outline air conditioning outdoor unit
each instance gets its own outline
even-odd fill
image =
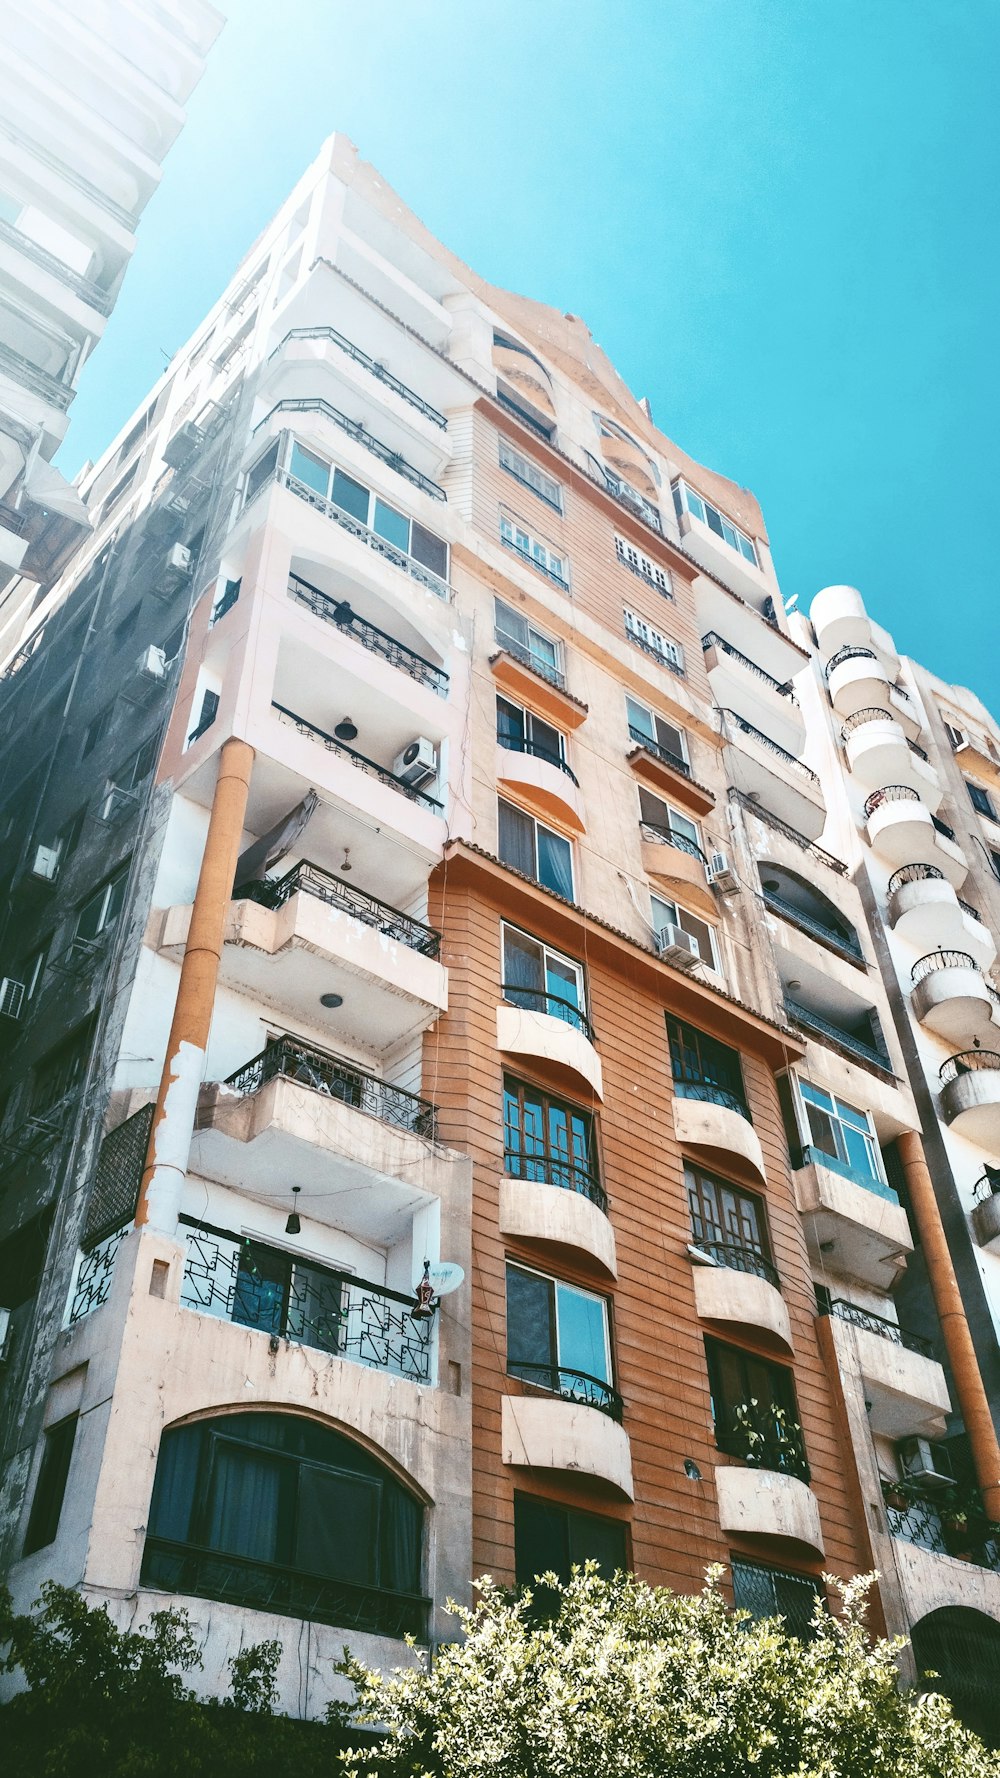
[[[137,661],[135,671],[141,679],[159,682],[166,678],[167,666],[165,649],[151,644],[143,652]]]
[[[919,1437],[913,1437],[901,1442],[898,1448],[899,1459],[905,1475],[933,1487],[947,1487],[954,1481],[950,1456],[945,1446]]]
[[[393,774],[409,787],[418,787],[436,778],[438,770],[438,755],[433,743],[425,737],[418,737],[396,756],[393,765]]]
[[[58,846],[51,847],[40,845],[36,848],[29,875],[50,883],[55,881],[58,874],[60,851]]]
[[[19,1019],[23,1007],[26,991],[25,984],[12,978],[1,978],[0,983],[0,1016],[13,1020]]]
[[[696,938],[669,921],[657,934],[656,943],[659,954],[667,961],[681,968],[690,969],[702,960]]]
[[[177,583],[189,576],[192,569],[192,551],[186,546],[176,542],[168,551],[164,565],[164,572]]]
[[[706,873],[709,885],[724,892],[731,892],[739,889],[739,881],[731,866],[727,853],[719,848],[711,852]]]

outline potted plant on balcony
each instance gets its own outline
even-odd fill
[[[734,1433],[746,1464],[801,1476],[805,1467],[801,1425],[790,1418],[783,1408],[768,1404],[763,1408],[756,1397],[739,1404],[734,1411]]]
[[[882,1489],[884,1502],[887,1507],[904,1512],[911,1501],[905,1483],[898,1480],[889,1480],[882,1477]]]

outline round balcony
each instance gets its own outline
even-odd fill
[[[939,806],[943,793],[936,773],[923,750],[907,738],[900,724],[891,712],[879,706],[867,706],[850,717],[841,732],[848,765],[856,781],[868,792],[888,783],[899,783],[915,789],[932,811]]]
[[[750,1120],[748,1110],[734,1094],[711,1082],[675,1078],[673,1107],[675,1134],[679,1146],[702,1148],[713,1151],[717,1165],[733,1160],[749,1166],[762,1182],[766,1183],[765,1163],[760,1141]]]
[[[615,1237],[607,1212],[607,1197],[598,1179],[579,1165],[546,1157],[533,1157],[514,1150],[505,1151],[505,1173],[500,1185],[499,1223],[500,1233],[561,1248],[594,1261],[613,1278],[617,1276]]]
[[[497,784],[513,786],[520,799],[542,818],[555,821],[576,835],[585,832],[584,805],[577,778],[560,754],[522,736],[509,735],[498,741],[496,759]]]
[[[911,1003],[915,1017],[931,1031],[952,1043],[979,1041],[1000,1019],[1000,996],[985,980],[972,955],[958,950],[938,950],[927,954],[913,966]]]
[[[603,1098],[602,1067],[595,1045],[594,1033],[585,1013],[577,1004],[547,990],[504,983],[502,987],[505,1002],[497,1007],[497,1048],[504,1052],[529,1056],[557,1066],[573,1078],[572,1084],[578,1087],[581,1082],[599,1098]]]
[[[1000,1052],[974,1049],[951,1056],[940,1069],[942,1114],[945,1121],[962,1135],[988,1149],[996,1151],[1000,1143]]]
[[[739,1535],[777,1538],[825,1554],[818,1502],[809,1485],[797,1476],[768,1469],[735,1465],[716,1466],[715,1477],[721,1530]]]
[[[936,820],[915,789],[905,784],[888,784],[870,794],[864,805],[869,845],[888,863],[895,867],[911,862],[935,864],[956,889],[965,879],[969,869],[950,829]]]
[[[838,651],[827,664],[826,673],[831,700],[838,715],[846,718],[867,707],[880,706],[889,709],[890,675],[870,647],[846,646]]]
[[[891,672],[898,671],[898,658],[890,635],[869,618],[860,592],[853,586],[835,585],[821,589],[814,597],[810,610],[810,617],[821,653],[829,658],[845,647],[854,646],[872,648]]]
[[[695,1262],[693,1276],[696,1312],[703,1319],[750,1331],[766,1344],[790,1352],[792,1343],[789,1315],[781,1293],[779,1276],[773,1264],[760,1252],[735,1243],[698,1241],[688,1250]]]
[[[629,1438],[621,1425],[622,1402],[613,1389],[593,1378],[565,1370],[554,1373],[546,1366],[525,1366],[516,1371],[524,1383],[546,1391],[537,1395],[505,1395],[502,1400],[501,1419],[502,1462],[518,1468],[539,1469],[586,1478],[607,1488],[614,1496],[631,1500],[634,1496]]]
[[[909,942],[925,951],[935,948],[958,948],[972,955],[980,969],[987,969],[996,958],[997,948],[992,933],[973,908],[958,897],[954,886],[936,864],[909,862],[894,873],[888,884],[888,910],[892,929]]]

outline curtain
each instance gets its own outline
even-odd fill
[[[305,1465],[299,1471],[294,1565],[299,1570],[361,1585],[373,1585],[378,1583],[377,1560],[379,1514],[381,1486],[374,1481]]]
[[[526,1367],[529,1380],[543,1381],[545,1371],[552,1367],[555,1356],[552,1287],[548,1279],[508,1266],[507,1275],[507,1337],[508,1363],[515,1367]]]
[[[423,1510],[419,1502],[399,1487],[390,1484],[385,1487],[382,1500],[381,1585],[386,1589],[405,1592],[420,1592],[420,1575]]]
[[[264,1561],[278,1560],[280,1488],[282,1471],[280,1460],[233,1445],[221,1439],[212,1439],[214,1444],[208,1518],[207,1544],[216,1550]]]
[[[509,804],[500,801],[499,807],[498,843],[499,855],[503,862],[531,878],[535,878],[534,825],[531,819]]]
[[[202,1450],[203,1428],[197,1424],[165,1432],[161,1441],[149,1518],[149,1535],[183,1543],[188,1538],[200,1455]]]
[[[508,995],[515,1003],[538,1009],[542,1004],[540,997],[543,986],[542,952],[539,945],[508,928],[504,934],[504,989],[520,989],[531,990],[518,1002],[516,992]]]
[[[538,879],[540,883],[556,892],[569,901],[573,901],[572,848],[567,840],[540,827],[537,831],[538,845]]]

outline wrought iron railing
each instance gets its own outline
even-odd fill
[[[934,1355],[933,1343],[924,1336],[909,1331],[889,1320],[846,1299],[833,1298],[821,1308],[821,1313],[829,1314],[888,1340],[895,1344],[922,1356],[932,1359]]]
[[[744,654],[724,638],[715,632],[708,632],[702,639],[702,647],[706,652],[713,647],[722,651],[737,661],[748,671],[768,685],[774,692],[794,702],[798,701],[791,682],[779,682],[749,657]]]
[[[956,950],[940,949],[922,956],[911,968],[911,980],[914,985],[933,972],[945,969],[970,969],[978,971],[978,966],[972,955]]]
[[[376,625],[358,615],[348,601],[323,592],[296,574],[291,574],[288,583],[289,595],[322,619],[336,626],[340,632],[358,641],[366,648],[443,697],[448,695],[449,677],[445,671]]]
[[[981,1204],[994,1195],[1000,1195],[1000,1168],[987,1165],[983,1173],[976,1181],[973,1189],[974,1201]]]
[[[25,511],[16,509],[0,499],[0,527],[8,532],[18,536],[24,535],[28,528],[28,516]]]
[[[537,1010],[568,1024],[582,1033],[592,1042],[596,1041],[594,1032],[584,1009],[577,1003],[545,989],[507,983],[503,983],[501,991],[505,1000],[512,1004],[526,1009]]]
[[[786,767],[817,786],[819,781],[815,772],[802,761],[737,713],[727,708],[723,708],[722,715],[733,722],[740,731],[746,734],[779,758]]]
[[[283,468],[276,468],[272,476],[266,476],[254,490],[254,499],[272,479],[323,514],[379,555],[387,560],[443,600],[452,601],[453,593],[449,584],[407,552],[393,544],[329,499],[309,487]]]
[[[445,490],[413,466],[398,452],[383,443],[358,422],[352,419],[323,398],[316,397],[282,398],[269,411],[253,430],[258,433],[277,413],[296,413],[315,412],[320,414],[389,468],[433,499],[444,502],[448,499]]]
[[[843,725],[840,732],[842,742],[846,742],[850,736],[856,729],[876,721],[893,724],[898,728],[895,717],[885,707],[865,707],[852,714]]]
[[[560,690],[566,690],[566,678],[562,669],[535,653],[523,643],[497,629],[495,633],[495,639],[499,648],[526,666],[533,672]]]
[[[605,489],[620,505],[631,513],[639,517],[652,529],[662,533],[662,521],[658,508],[626,481],[603,467],[602,472]],[[674,597],[667,589],[659,588],[670,597]]]
[[[746,1424],[736,1424],[732,1429],[716,1427],[716,1444],[720,1450],[739,1459],[750,1467],[791,1475],[807,1483],[811,1473],[806,1457],[801,1428],[794,1424],[780,1425],[767,1412],[766,1407],[753,1408],[752,1404],[747,1404]]]
[[[555,511],[561,514],[563,510],[561,499],[546,492],[544,488],[538,485],[520,472],[511,461],[502,456],[499,461],[501,469],[522,486],[528,489],[537,497],[541,499]]]
[[[910,752],[925,762],[929,762],[929,757],[926,751],[910,738],[905,737],[907,746]]]
[[[429,1138],[435,1135],[436,1109],[430,1102],[368,1073],[353,1062],[284,1036],[270,1041],[260,1053],[228,1077],[225,1084],[241,1095],[256,1093],[271,1079],[281,1077],[362,1111],[380,1121]]]
[[[0,219],[0,240],[4,240],[44,270],[48,272],[89,306],[105,317],[109,315],[116,298],[91,280],[75,272],[63,261],[7,221]]]
[[[887,1498],[885,1507],[889,1530],[893,1536],[938,1554],[952,1556],[992,1570],[1000,1570],[1000,1542],[984,1513],[952,1528],[946,1508],[930,1499],[909,1495],[904,1506],[891,1505]],[[896,1492],[891,1483],[883,1483],[883,1494],[890,1496]]]
[[[900,1201],[897,1192],[883,1180],[873,1173],[867,1173],[837,1156],[815,1146],[805,1145],[797,1153],[792,1163],[796,1168],[815,1165],[833,1172],[892,1204],[898,1205]]]
[[[780,1276],[772,1261],[759,1249],[745,1244],[707,1239],[695,1236],[694,1243],[700,1251],[714,1259],[719,1266],[758,1277],[780,1290]]]
[[[182,1215],[187,1247],[180,1305],[362,1365],[425,1384],[431,1380],[431,1322],[411,1318],[415,1298],[249,1240],[232,1231],[215,1228]]]
[[[825,675],[828,680],[833,672],[838,666],[851,659],[870,659],[877,662],[878,658],[872,649],[856,645],[845,645],[833,655],[825,667]]]
[[[389,769],[372,760],[283,705],[273,702],[271,707],[281,719],[289,723],[309,739],[318,741],[330,751],[343,755],[356,767],[412,800],[434,811],[440,811],[443,807],[442,803],[417,787],[406,783]]]
[[[292,328],[271,354],[272,359],[291,339],[322,339],[330,342],[415,409],[440,429],[447,429],[447,417],[336,330],[328,326]]]
[[[978,922],[983,925],[983,916],[976,908],[959,897],[955,897],[962,912]],[[944,873],[938,873],[940,876]]]
[[[526,736],[497,731],[497,743],[502,749],[539,758],[554,766],[566,775],[575,786],[579,787],[579,781],[561,753],[534,741]]]
[[[707,868],[707,859],[701,848],[690,838],[672,829],[642,820],[640,825],[644,837],[648,837],[657,843],[666,844],[696,859]]]
[[[308,861],[302,860],[281,877],[248,882],[236,887],[233,899],[250,900],[271,909],[278,909],[295,894],[302,893],[340,909],[383,934],[428,957],[437,958],[440,953],[441,934],[423,922],[403,913],[378,897],[346,882]]]
[[[974,1050],[955,1054],[944,1062],[939,1071],[939,1078],[944,1085],[966,1073],[981,1071],[993,1072],[1000,1071],[1000,1053],[984,1050]]]
[[[530,551],[523,548],[513,538],[505,536],[501,531],[499,538],[501,545],[512,552],[528,565],[543,574],[563,590],[567,590],[569,584],[565,577],[550,566],[547,561],[538,560]]]
[[[686,677],[684,665],[678,657],[658,647],[626,623],[624,633],[628,641],[647,655],[679,677]]]
[[[899,802],[911,802],[920,803],[922,799],[917,791],[909,786],[900,784],[892,784],[873,791],[865,801],[864,810],[866,818],[870,818],[877,809],[886,803]]]
[[[118,1251],[131,1225],[131,1218],[91,1246],[81,1255],[74,1280],[66,1320],[67,1326],[73,1326],[104,1304],[110,1293],[115,1263]]]
[[[537,419],[528,411],[505,394],[502,390],[498,389],[494,398],[498,405],[547,443],[551,443],[555,428]]]
[[[26,388],[39,395],[61,411],[65,411],[73,400],[74,390],[72,386],[61,382],[5,343],[0,342],[0,369]]]
[[[677,1096],[714,1104],[736,1112],[748,1121],[752,1122],[750,1110],[745,1099],[735,1088],[726,1086],[703,1075],[697,1075],[691,1072],[679,1077],[675,1071],[673,1078],[674,1090]]]
[[[672,768],[686,776],[691,777],[691,769],[689,763],[681,756],[646,734],[634,725],[629,724],[629,738],[637,743],[641,748]]]
[[[512,1178],[554,1186],[579,1193],[606,1213],[608,1206],[607,1196],[597,1176],[587,1168],[567,1157],[553,1154],[532,1154],[519,1149],[505,1148],[504,1155],[505,1172]]]
[[[829,869],[840,875],[846,875],[846,866],[843,861],[828,853],[770,810],[735,786],[731,786],[728,791],[728,797],[762,822],[782,834],[792,843]]]
[[[919,881],[946,880],[942,871],[932,864],[920,863],[912,863],[898,869],[889,879],[888,892],[890,896],[906,884]]]
[[[608,1381],[574,1369],[543,1363],[538,1364],[509,1358],[507,1365],[508,1374],[522,1381],[552,1392],[566,1400],[595,1408],[620,1423],[623,1417],[623,1403],[621,1395]]]
[[[765,904],[780,916],[801,928],[824,943],[833,946],[855,961],[864,962],[864,956],[856,933],[841,930],[790,902],[776,892],[765,889],[762,893]]]
[[[886,1072],[892,1072],[892,1065],[887,1054],[872,1041],[867,1041],[844,1029],[810,1008],[805,1007],[786,995],[784,1001],[786,1011],[793,1022],[826,1039],[852,1056],[876,1066]]]

